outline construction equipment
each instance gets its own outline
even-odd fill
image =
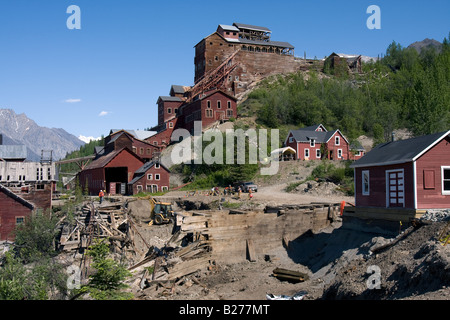
[[[439,242],[444,246],[446,246],[449,242],[450,244],[450,222],[448,222],[440,234],[438,238]]]
[[[148,225],[156,224],[157,225],[170,223],[174,217],[174,212],[172,208],[172,204],[173,203],[156,201],[153,197],[150,197],[149,200],[151,207],[151,214],[150,216],[151,220]]]

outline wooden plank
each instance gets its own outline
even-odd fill
[[[190,274],[207,267],[209,264],[211,258],[209,255],[204,257],[196,259],[189,260],[178,263],[168,270],[169,273],[167,279],[172,280],[174,280],[180,277]]]
[[[256,254],[254,245],[253,240],[249,239],[246,240],[247,245],[247,249],[248,259],[249,261],[254,262],[256,261]]]

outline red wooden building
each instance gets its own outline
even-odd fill
[[[233,96],[226,93],[220,90],[215,90],[199,95],[199,98],[188,104],[183,105],[179,109],[177,128],[183,128],[187,130],[192,134],[194,129],[194,121],[202,121],[202,128],[204,129],[219,121],[226,121],[232,118],[236,118],[237,112],[237,99]]]
[[[322,124],[321,124],[290,131],[285,141],[285,146],[294,149],[296,153],[295,160],[319,160],[323,159],[336,160],[354,160],[360,158],[364,153],[364,151],[360,151],[356,156],[352,151],[348,141],[344,135],[338,130],[329,133]]]
[[[136,171],[144,165],[144,160],[139,157],[139,156],[126,147],[119,150],[115,150],[96,159],[84,168],[84,170],[79,173],[79,181],[83,189],[87,187],[89,195],[98,195],[100,190],[106,190],[106,193],[111,194],[126,194],[127,190],[127,185],[133,178]]]
[[[27,217],[31,216],[35,208],[33,204],[19,196],[4,186],[0,185],[0,241],[10,240],[10,241],[14,240],[14,230],[18,224],[23,223]]]
[[[105,137],[104,148],[103,152],[99,155],[107,154],[113,151],[117,151],[122,149],[126,147],[131,150],[141,158],[147,161],[151,160],[154,156],[160,153],[161,147],[157,145],[151,144],[148,140],[156,134],[156,132],[150,131],[125,130],[121,129],[119,130],[113,129],[107,137]]]
[[[370,207],[420,209],[429,209],[450,208],[450,130],[448,131],[400,141],[393,141],[378,145],[362,158],[351,165],[355,173],[355,203],[357,207]]]
[[[136,171],[133,179],[128,185],[128,194],[136,194],[142,192],[149,192],[154,193],[162,191],[169,191],[170,183],[170,170],[160,163],[155,161],[151,161],[146,163],[140,168]]]

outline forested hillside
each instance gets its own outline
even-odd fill
[[[422,49],[420,55],[415,48],[405,48],[395,42],[390,44],[383,59],[376,62],[363,65],[363,74],[353,75],[345,72],[331,71],[324,67],[324,73],[310,72],[306,75],[302,72],[285,76],[265,79],[258,87],[250,93],[247,100],[239,108],[243,114],[256,115],[258,123],[269,128],[297,128],[322,123],[330,130],[339,128],[348,138],[354,139],[363,134],[373,136],[376,142],[381,142],[390,138],[392,130],[399,128],[408,128],[415,136],[448,130],[450,126],[450,42],[445,37],[440,51],[433,48]]]
[[[103,135],[100,140],[92,140],[79,148],[79,150],[74,151],[70,153],[66,154],[65,160],[80,158],[93,155],[95,152],[95,147],[98,146],[103,146],[104,144],[104,140]],[[70,163],[68,164],[63,164],[61,167],[61,171],[64,172],[77,172],[79,169],[76,163]]]

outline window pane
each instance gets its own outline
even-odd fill
[[[448,181],[444,181],[444,191],[450,191],[450,180]]]
[[[443,170],[444,172],[444,179],[450,179],[450,169],[445,169]]]

